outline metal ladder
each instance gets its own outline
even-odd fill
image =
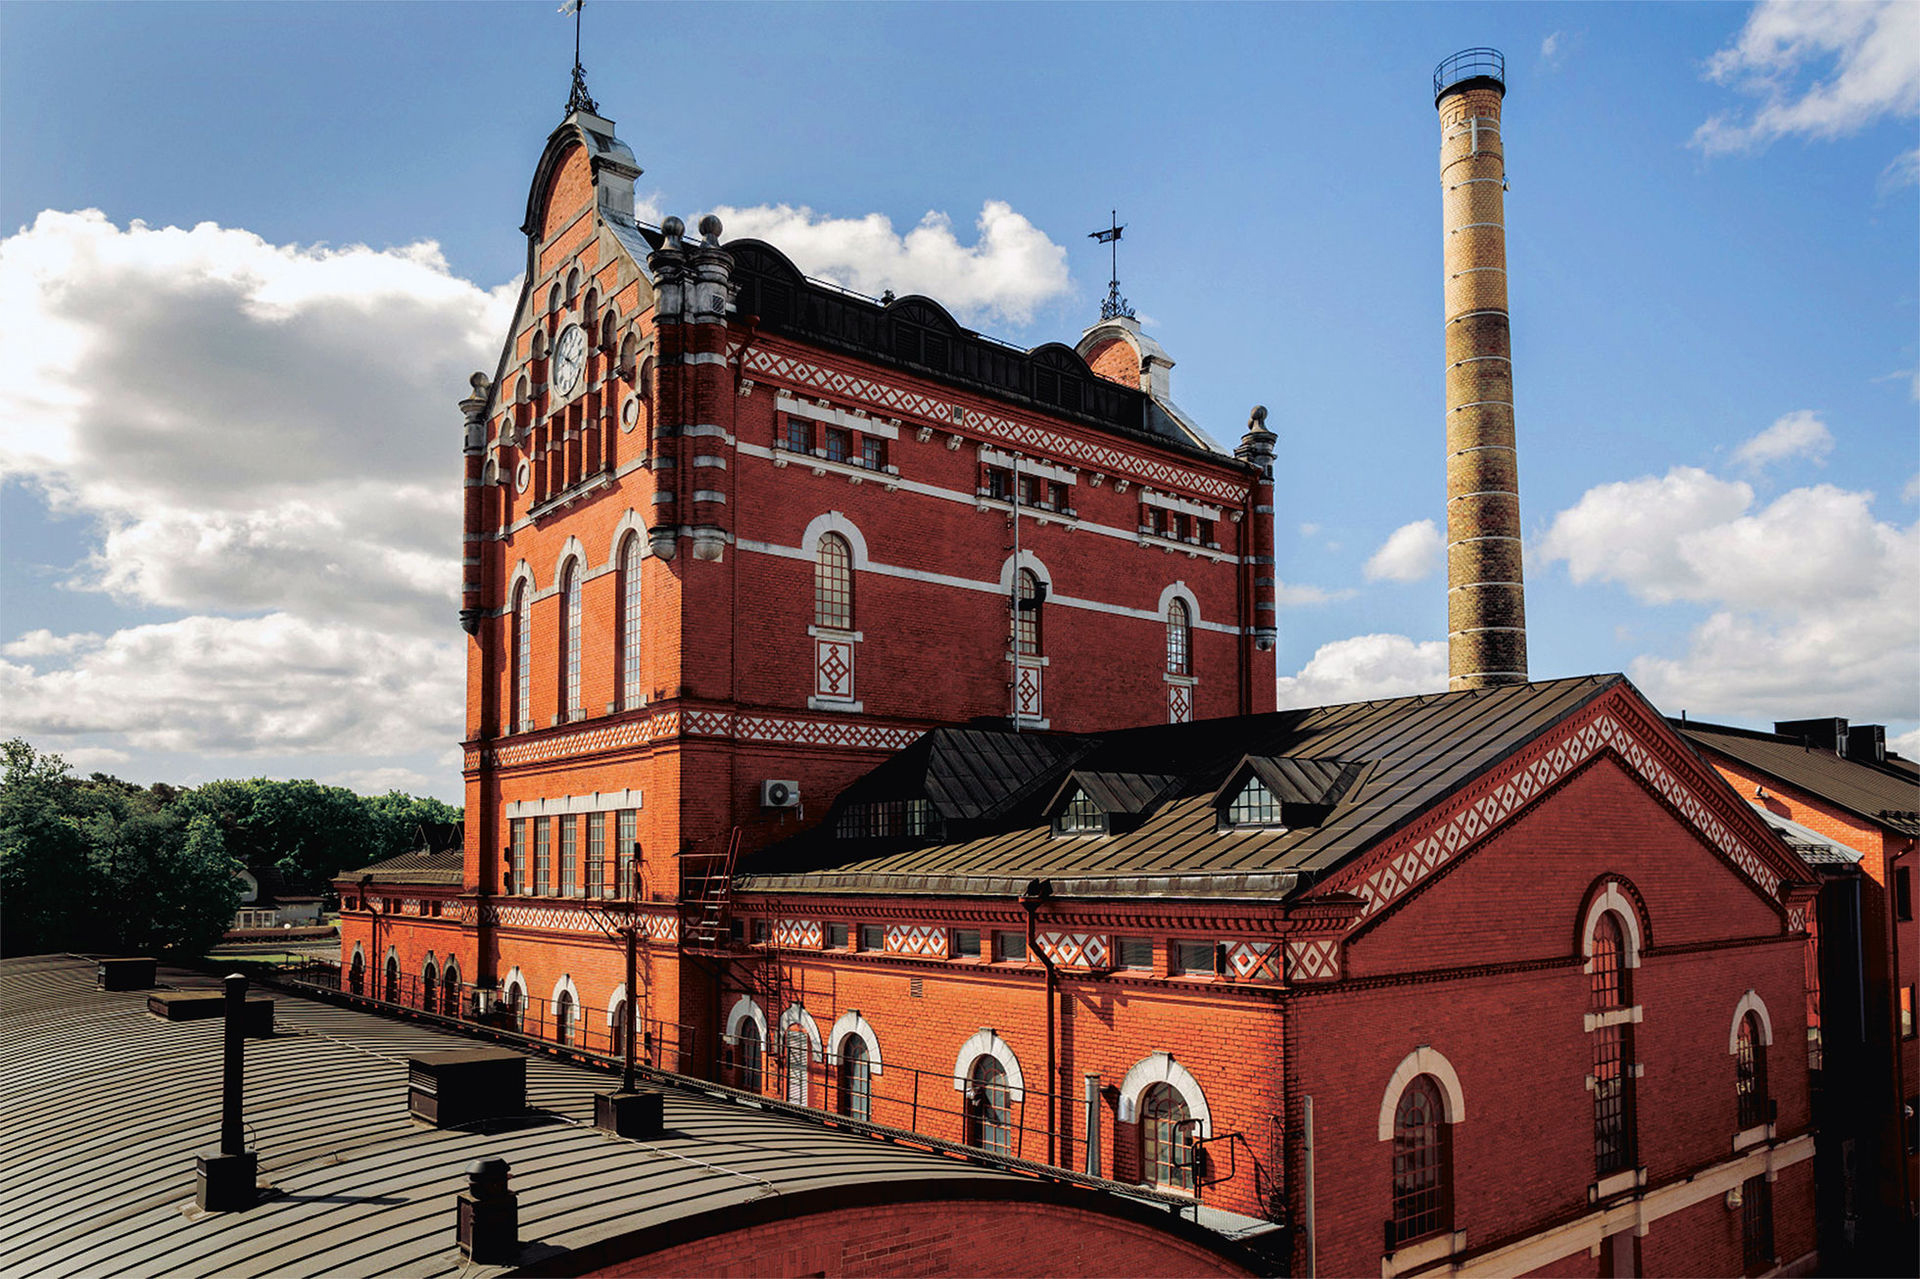
[[[742,836],[741,827],[732,827],[725,852],[702,853],[689,851],[683,855],[682,876],[682,900],[692,911],[686,939],[689,946],[696,949],[726,950],[731,948],[729,911],[732,879],[735,873]]]

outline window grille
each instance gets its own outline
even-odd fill
[[[1393,1145],[1391,1238],[1393,1247],[1450,1228],[1450,1134],[1437,1081],[1425,1073],[1415,1078],[1405,1089],[1396,1107]]]
[[[518,818],[511,821],[510,827],[512,872],[514,891],[521,895],[528,895],[533,891],[527,872],[526,819]]]
[[[861,453],[861,465],[868,469],[879,471],[886,468],[886,443],[884,438],[876,436],[862,436],[860,441]]]
[[[984,1055],[977,1059],[969,1073],[969,1086],[966,1096],[967,1144],[1004,1156],[1012,1154],[1010,1095],[1006,1083],[1006,1072],[996,1058]]]
[[[869,1121],[871,1116],[870,1067],[869,1055],[865,1042],[857,1035],[849,1035],[843,1042],[841,1050],[839,1092],[839,1112],[860,1121]]]
[[[1030,569],[1020,569],[1018,576],[1018,596],[1019,606],[1016,611],[1016,630],[1017,652],[1019,656],[1040,656],[1042,651],[1041,612],[1044,598],[1038,578]]]
[[[1117,939],[1119,965],[1122,969],[1143,970],[1150,970],[1154,967],[1153,944],[1150,938],[1122,937]]]
[[[1062,811],[1058,828],[1064,833],[1100,833],[1104,829],[1105,815],[1083,788],[1076,787]]]
[[[1774,1268],[1774,1233],[1770,1186],[1764,1174],[1745,1180],[1742,1189],[1742,1237],[1744,1274],[1756,1276]]]
[[[1282,812],[1280,803],[1267,786],[1256,776],[1249,776],[1246,783],[1229,804],[1227,815],[1228,824],[1235,827],[1275,827],[1282,825]]]
[[[552,891],[551,877],[551,823],[548,818],[533,819],[535,848],[534,885],[532,891],[545,896]]]
[[[577,817],[569,814],[556,818],[560,832],[560,895],[570,897],[577,895]]]
[[[1170,674],[1189,675],[1191,670],[1191,653],[1190,616],[1188,608],[1184,601],[1176,599],[1169,606],[1167,621],[1167,669]]]
[[[856,839],[898,837],[923,838],[934,832],[935,823],[930,802],[923,798],[903,801],[883,801],[867,804],[848,805],[835,822],[835,834],[837,838]]]
[[[585,886],[585,897],[596,898],[603,896],[605,891],[605,813],[595,812],[587,816],[588,830]]]
[[[1066,483],[1056,481],[1049,481],[1047,488],[1047,503],[1053,510],[1064,510],[1069,507],[1068,490]]]
[[[839,534],[828,533],[821,537],[817,547],[815,585],[815,625],[824,629],[853,630],[853,602],[850,546]]]
[[[636,896],[635,871],[636,854],[635,849],[637,817],[637,810],[627,809],[618,811],[616,822],[616,841],[615,854],[620,898],[630,899]]]
[[[994,933],[995,958],[1007,962],[1024,962],[1028,955],[1026,938],[1023,932],[1008,930],[999,930]]]
[[[1169,1084],[1159,1083],[1148,1088],[1141,1102],[1142,1167],[1152,1185],[1162,1188],[1190,1192],[1193,1188],[1193,1127],[1189,1124],[1190,1114],[1183,1098]]]
[[[827,427],[824,432],[825,455],[828,461],[845,463],[849,458],[850,433],[842,428]]]
[[[762,1089],[762,1047],[757,1023],[748,1018],[741,1022],[739,1031],[735,1038],[735,1049],[740,1065],[740,1087],[746,1092],[759,1093]]]
[[[1591,1003],[1595,1012],[1627,1006],[1628,996],[1627,956],[1624,933],[1615,911],[1602,912],[1594,932],[1591,961]]]
[[[1010,501],[1012,493],[1012,481],[1011,472],[1004,468],[990,466],[986,468],[986,486],[989,497],[1002,501]]]
[[[530,725],[529,681],[531,657],[531,591],[527,582],[523,581],[516,586],[513,624],[515,659],[511,702],[513,722],[508,731],[519,731]]]
[[[569,717],[580,704],[580,644],[582,613],[578,561],[570,561],[562,577],[562,606],[564,621],[562,661],[564,676],[563,698],[560,710],[563,717]]]
[[[790,416],[786,420],[786,428],[785,443],[788,450],[799,453],[810,454],[813,448],[813,426],[807,419]]]
[[[1630,1168],[1633,1163],[1630,1070],[1624,1024],[1599,1027],[1593,1033],[1594,1138],[1596,1176],[1603,1178]]]
[[[620,563],[621,615],[621,685],[620,704],[623,709],[633,709],[642,703],[641,643],[642,639],[642,587],[640,537],[631,533],[623,544]]]

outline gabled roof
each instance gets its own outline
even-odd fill
[[[1690,742],[1827,802],[1847,812],[1903,835],[1920,836],[1920,781],[1896,758],[1892,768],[1849,760],[1826,748],[1804,745],[1800,740],[1782,735],[1694,721],[1668,721]]]
[[[1846,866],[1858,864],[1864,856],[1858,851],[1850,848],[1806,826],[1764,810],[1758,810],[1762,818],[1804,862],[1811,866]]]
[[[1148,774],[1092,771],[1076,769],[1058,786],[1048,808],[1057,809],[1063,796],[1073,788],[1082,789],[1097,807],[1109,814],[1133,815],[1145,811],[1170,790],[1180,778],[1169,774]]]
[[[1290,894],[1429,811],[1437,802],[1625,680],[1607,675],[1142,728],[1100,735],[1022,734],[988,728],[965,729],[973,812],[1002,815],[934,845],[834,837],[834,823],[750,857],[737,883],[742,892],[1013,895],[1034,878],[1050,878],[1061,896],[1275,897]],[[1321,776],[1328,762],[1368,767],[1318,824],[1287,830],[1219,832],[1214,800],[1218,790],[1249,755],[1261,758],[1303,784]],[[1051,797],[1070,771],[1103,775],[1172,776],[1177,779],[1144,822],[1122,835],[1057,838],[1036,795]],[[899,761],[942,748],[924,739],[845,793],[840,806],[910,797],[887,774],[897,766],[904,782],[917,772]],[[996,783],[1001,774],[1018,779],[1017,788]]]
[[[416,849],[359,869],[342,872],[335,882],[357,882],[366,876],[381,884],[458,885],[463,883],[463,849],[458,846],[429,852]]]

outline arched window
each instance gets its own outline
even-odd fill
[[[1191,631],[1189,609],[1183,600],[1175,599],[1169,605],[1167,616],[1167,672],[1176,675],[1187,675],[1191,673]]]
[[[513,637],[514,661],[510,702],[512,719],[509,731],[521,731],[530,725],[529,681],[531,654],[531,591],[529,582],[522,580],[515,587],[513,610]]]
[[[570,1043],[570,1034],[573,1017],[574,1002],[570,991],[562,990],[555,1001],[555,1039],[562,1044]]]
[[[1736,1067],[1736,1090],[1738,1105],[1738,1127],[1744,1131],[1770,1121],[1765,1037],[1757,1015],[1750,1011],[1742,1017],[1737,1030],[1735,1059]]]
[[[431,1013],[436,1011],[436,999],[438,991],[438,970],[433,960],[429,958],[423,971],[421,1005],[424,1011]]]
[[[966,1143],[1004,1156],[1012,1153],[1012,1120],[1006,1071],[997,1059],[989,1055],[982,1055],[975,1061],[968,1074],[969,1085],[965,1097]]]
[[[642,701],[641,644],[642,627],[641,597],[641,540],[638,534],[630,534],[622,544],[619,561],[620,621],[620,704],[623,709],[635,709]]]
[[[517,981],[512,981],[506,986],[501,1006],[509,1027],[515,1031],[522,1030],[525,1001],[524,990]]]
[[[815,627],[847,631],[853,629],[852,555],[848,542],[838,534],[828,533],[821,536],[817,548],[815,586]]]
[[[398,1003],[400,994],[400,970],[397,957],[389,955],[385,963],[383,998],[389,1003]]]
[[[1630,950],[1627,931],[1617,910],[1600,911],[1589,940],[1590,991],[1595,1165],[1597,1177],[1604,1178],[1629,1170],[1635,1161],[1634,1065]]]
[[[562,634],[561,639],[560,668],[562,675],[562,695],[560,711],[563,718],[570,718],[581,703],[580,692],[581,659],[580,650],[582,612],[578,560],[570,560],[563,571],[561,579]]]
[[[356,949],[349,970],[349,989],[352,994],[359,995],[364,993],[366,964],[364,955]]]
[[[1154,1186],[1184,1191],[1193,1190],[1194,1129],[1186,1102],[1171,1085],[1158,1082],[1147,1089],[1140,1102],[1141,1166],[1147,1181]]]
[[[1450,1125],[1446,1123],[1440,1086],[1433,1076],[1421,1073],[1408,1084],[1397,1103],[1394,1120],[1392,1179],[1392,1246],[1451,1228],[1450,1184],[1451,1180]]]
[[[840,1113],[862,1121],[871,1119],[871,1065],[865,1041],[859,1035],[849,1035],[842,1041],[838,1095],[838,1108]]]
[[[548,312],[557,312],[559,308],[562,298],[561,285],[557,282],[549,289],[548,302]]]
[[[610,1016],[610,1051],[612,1055],[624,1057],[626,1051],[627,1035],[627,1027],[626,1023],[628,1008],[627,1002],[624,998],[616,1001]]]
[[[565,283],[565,300],[571,304],[577,296],[581,281],[581,274],[577,267],[568,272]]]
[[[1595,1012],[1628,1006],[1631,1002],[1629,988],[1629,969],[1627,965],[1627,946],[1618,915],[1611,910],[1602,913],[1593,933],[1591,961],[1591,1005]]]
[[[457,964],[450,958],[442,976],[442,1009],[445,1015],[458,1018],[461,1014],[461,980]]]
[[[1045,596],[1037,575],[1028,569],[1020,569],[1017,579],[1016,638],[1017,654],[1021,656],[1041,656],[1043,639],[1041,612]]]
[[[735,1050],[738,1056],[740,1072],[740,1086],[742,1090],[756,1094],[762,1091],[762,1045],[758,1023],[749,1017],[741,1021],[735,1036]]]

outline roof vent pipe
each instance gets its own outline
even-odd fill
[[[224,978],[224,1051],[221,1136],[219,1150],[196,1155],[196,1199],[199,1209],[210,1212],[239,1211],[252,1206],[257,1198],[257,1154],[245,1148],[242,1113],[247,977],[238,973]]]
[[[477,1160],[467,1166],[468,1188],[457,1196],[457,1239],[460,1252],[475,1264],[488,1265],[508,1264],[515,1260],[519,1251],[517,1232],[517,1196],[509,1189],[510,1165],[503,1159],[495,1157]]]

